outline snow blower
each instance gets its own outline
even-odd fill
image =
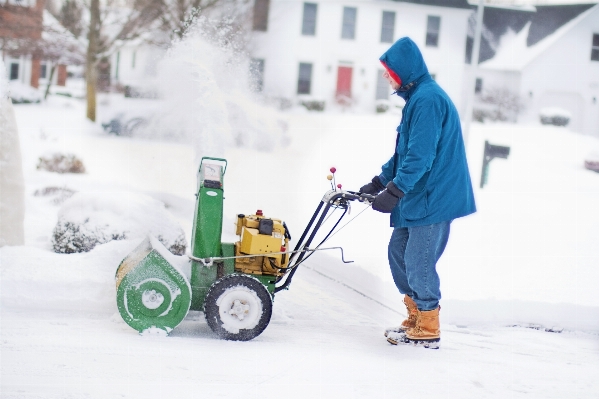
[[[316,251],[339,248],[344,263],[342,247],[322,248],[323,243],[333,234],[350,208],[350,202],[356,200],[369,204],[374,200],[373,196],[342,190],[340,185],[335,186],[334,177],[335,169],[331,168],[332,175],[328,175],[332,188],[323,197],[293,251],[289,251],[290,232],[284,221],[267,217],[259,210],[253,215],[237,214],[236,233],[240,238],[236,243],[221,242],[223,215],[223,184],[227,161],[221,158],[203,157],[199,168],[194,221],[191,244],[191,253],[183,265],[180,258],[171,254],[156,238],[148,237],[122,261],[116,272],[117,304],[120,313],[125,322],[140,333],[155,332],[160,334],[169,333],[184,319],[189,310],[203,311],[208,325],[222,339],[248,341],[262,333],[270,321],[275,293],[288,288],[298,267]],[[318,231],[336,208],[344,211],[318,246],[311,247]],[[190,274],[183,273],[186,266],[191,268]]]

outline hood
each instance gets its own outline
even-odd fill
[[[379,59],[383,65],[394,79],[399,78],[398,82],[402,88],[411,83],[415,83],[416,81],[424,76],[428,76],[428,71],[422,55],[416,44],[407,36],[396,41]]]

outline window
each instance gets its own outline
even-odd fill
[[[0,4],[7,4],[20,6],[25,7],[33,7],[37,4],[35,0],[0,0]]]
[[[311,3],[304,3],[303,15],[302,30],[302,35],[311,36],[315,36],[316,26],[317,4]]]
[[[353,40],[355,37],[355,28],[356,24],[357,8],[351,7],[344,7],[343,10],[342,38],[343,39],[348,39]]]
[[[427,24],[426,41],[426,46],[433,47],[438,47],[439,34],[440,28],[440,17],[436,16],[428,16]]]
[[[252,80],[252,84],[256,91],[260,93],[263,89],[264,69],[264,59],[251,59],[250,70]]]
[[[307,63],[299,63],[299,72],[297,94],[310,94],[311,92],[312,65],[313,64]]]
[[[382,69],[379,69],[377,72],[376,98],[376,100],[385,100],[389,98],[389,90],[390,86],[387,80],[383,77],[383,73],[386,72]]]
[[[19,76],[19,64],[17,63],[11,63],[10,68],[10,80],[17,80]]]
[[[44,79],[46,78],[47,70],[47,65],[45,64],[41,64],[40,67],[40,78]]]
[[[255,0],[253,12],[253,30],[258,31],[267,31],[269,7],[270,0]]]
[[[382,17],[381,38],[381,42],[386,43],[393,43],[394,34],[395,16],[395,12],[383,11]]]
[[[592,44],[591,59],[593,61],[599,61],[599,34],[593,34]]]
[[[475,93],[479,94],[480,92],[481,94],[483,86],[483,82],[482,78],[476,78],[475,85]]]

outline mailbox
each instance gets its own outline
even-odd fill
[[[485,145],[483,159],[482,170],[481,175],[480,188],[483,188],[487,182],[488,178],[489,164],[493,158],[500,158],[507,159],[509,155],[510,151],[510,147],[505,146],[493,145],[486,141],[485,140]]]

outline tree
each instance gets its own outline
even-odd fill
[[[59,12],[55,15],[60,23],[76,37],[79,38],[84,30],[83,13],[83,5],[75,0],[65,0],[61,7]]]
[[[96,121],[96,93],[98,89],[98,67],[127,43],[136,40],[167,46],[171,39],[182,38],[187,29],[200,13],[215,13],[227,10],[229,19],[235,16],[249,13],[251,0],[82,0],[64,0],[57,17],[68,30],[76,36],[86,33],[87,47],[85,61],[85,70],[87,94],[87,118]],[[160,32],[167,33],[168,39],[155,40]],[[236,27],[239,31],[243,30],[243,22]],[[81,19],[87,21],[86,27],[80,24]],[[228,35],[229,39],[236,35]]]

